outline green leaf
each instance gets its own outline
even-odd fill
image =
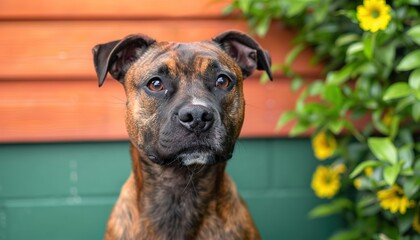
[[[388,162],[394,165],[395,164],[397,163],[397,151],[395,146],[391,141],[389,138],[372,137],[368,139],[368,145],[370,149],[377,158],[382,161]]]
[[[416,177],[410,177],[406,178],[406,179],[403,186],[404,190],[404,193],[408,196],[406,197],[410,198],[415,195],[418,191],[420,187],[420,177],[418,176],[414,176]]]
[[[419,102],[420,100],[420,90],[415,90],[413,93],[415,97]]]
[[[355,168],[350,175],[350,178],[353,178],[360,174],[364,169],[368,167],[372,167],[383,166],[384,164],[385,163],[374,160],[367,160],[362,162],[358,165]]]
[[[308,214],[310,218],[316,218],[323,217],[339,213],[344,210],[352,208],[353,204],[349,199],[345,198],[339,198],[327,204],[318,205],[313,209]]]
[[[298,123],[294,125],[294,127],[290,130],[289,135],[292,136],[296,136],[304,133],[309,129],[309,125],[305,123],[299,122]]]
[[[308,92],[310,96],[320,95],[323,91],[324,87],[324,82],[322,81],[318,80],[314,82],[308,87]]]
[[[358,228],[353,228],[351,229],[341,230],[336,233],[329,238],[327,239],[332,240],[348,240],[361,239],[362,233],[362,231]]]
[[[398,151],[399,161],[403,163],[403,169],[411,167],[413,164],[414,159],[413,144],[406,144],[400,147],[399,147]]]
[[[415,97],[409,96],[411,97],[402,98],[397,101],[397,104],[395,110],[396,112],[400,112],[403,111],[414,103],[416,102],[416,101]]]
[[[342,119],[337,119],[339,120],[332,121],[328,124],[328,128],[335,134],[339,134],[342,130],[346,123],[346,120]]]
[[[393,118],[392,119],[390,127],[389,136],[392,139],[394,139],[397,134],[398,134],[399,126],[401,118],[398,114],[395,114]]]
[[[292,91],[296,92],[297,91],[300,89],[303,84],[303,79],[299,76],[295,76],[292,80],[291,87]]]
[[[239,0],[241,1],[237,1],[238,5],[238,7],[241,11],[246,13],[249,12],[250,7],[252,3],[252,0]]]
[[[364,38],[363,42],[364,48],[364,53],[367,59],[371,60],[373,56],[375,44],[375,34],[371,35],[369,35],[365,38]]]
[[[369,76],[376,74],[377,74],[377,70],[375,65],[373,62],[365,61],[358,61],[353,63],[355,66],[354,70],[353,68],[352,76],[356,76],[360,75]]]
[[[327,1],[321,1],[317,4],[316,9],[318,10],[313,12],[314,16],[314,18],[315,22],[319,23],[323,22],[328,15],[329,11],[329,2]]]
[[[403,233],[409,230],[409,229],[412,225],[414,216],[414,212],[413,212],[410,211],[405,214],[402,214],[402,215],[398,217],[398,228],[400,233]],[[416,238],[412,238],[406,237],[408,238],[400,238],[400,240],[412,240]]]
[[[420,25],[418,25],[413,27],[407,31],[407,35],[416,43],[420,45]]]
[[[408,83],[404,82],[397,82],[388,87],[386,90],[384,95],[383,98],[384,101],[387,101],[395,99],[409,96],[412,92],[412,91]]]
[[[414,165],[414,171],[416,174],[416,176],[420,176],[420,161],[417,161]],[[417,151],[420,151],[420,142],[416,147]]]
[[[260,79],[260,83],[263,84],[265,84],[269,82],[270,80],[268,74],[265,72],[264,71],[261,75]]]
[[[358,42],[351,44],[348,48],[346,54],[348,57],[356,54],[360,52],[362,52],[364,47],[362,42]]]
[[[276,130],[279,130],[284,127],[284,125],[288,123],[290,121],[296,116],[295,112],[291,111],[286,111],[288,112],[284,112],[279,119],[276,125]]]
[[[395,59],[396,49],[396,44],[392,43],[382,47],[377,51],[376,52],[376,59],[377,59],[383,63],[388,67],[392,67],[394,63]]]
[[[301,44],[300,44],[296,46],[287,54],[284,64],[288,66],[290,66],[299,54],[305,49],[305,45]]]
[[[299,14],[304,10],[308,3],[306,2],[308,1],[292,1],[288,4],[290,4],[289,8],[287,10],[287,14],[286,12],[287,17],[292,17]]]
[[[418,101],[417,101],[413,104],[412,109],[412,115],[413,119],[417,122],[420,122],[420,102]]]
[[[352,63],[354,64],[349,64],[337,71],[332,71],[327,74],[327,80],[326,78],[327,84],[332,84],[339,85],[343,83],[348,80],[353,72],[354,68],[357,66],[356,63]]]
[[[271,21],[271,17],[269,16],[263,16],[265,17],[260,20],[255,28],[255,31],[257,35],[261,37],[265,36],[269,28]]]
[[[307,95],[306,91],[303,91],[296,101],[295,107],[295,111],[298,115],[303,116],[306,114],[305,109],[305,102]]]
[[[420,67],[420,50],[416,50],[416,51],[411,52],[402,59],[396,68],[399,71],[407,71],[412,70],[416,68]]]
[[[407,3],[413,5],[419,6],[420,4],[420,0],[408,0]]]
[[[414,90],[420,90],[420,69],[416,69],[410,74],[409,79],[409,86]]]
[[[389,127],[383,123],[382,118],[384,111],[384,109],[378,109],[372,113],[372,123],[373,125],[377,130],[383,134],[388,135],[389,133]]]
[[[400,175],[405,176],[413,176],[414,174],[414,170],[411,168],[407,168],[400,170]]]
[[[324,89],[323,98],[328,101],[332,103],[336,106],[340,106],[342,103],[343,99],[343,95],[339,86],[335,85],[326,85]]]
[[[392,166],[388,166],[384,168],[383,175],[385,182],[390,186],[394,185],[395,182],[397,178],[400,171],[401,166],[400,164],[396,164]]]
[[[260,83],[264,84],[269,82],[270,80],[268,74],[264,71],[261,76],[260,79]],[[274,73],[280,70],[285,67],[281,64],[272,64],[271,67],[271,72]]]
[[[234,11],[235,7],[233,4],[231,4],[227,6],[223,9],[222,10],[222,15],[225,16],[229,15],[230,14]]]
[[[358,34],[352,33],[348,33],[350,34],[344,34],[339,36],[336,41],[335,44],[337,47],[349,44],[356,41],[360,38]]]

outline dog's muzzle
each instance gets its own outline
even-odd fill
[[[160,164],[179,164],[183,165],[200,164],[213,164],[222,161],[227,160],[231,150],[230,144],[226,144],[227,135],[217,110],[201,104],[194,104],[190,103],[181,106],[172,112],[170,120],[165,123],[159,133],[158,145],[152,147],[154,150],[151,155],[156,155],[156,159],[161,159]]]

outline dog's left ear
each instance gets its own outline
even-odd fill
[[[261,70],[265,70],[271,80],[273,79],[270,67],[271,65],[271,57],[268,52],[259,45],[253,38],[246,34],[238,31],[233,30],[229,30],[221,33],[213,38],[213,41],[219,44],[222,48],[226,52],[235,60],[240,67],[242,71],[244,79],[252,74],[256,69]]]
[[[111,75],[111,76],[122,83],[124,82],[124,78],[127,71],[131,64],[133,64],[143,53],[149,46],[156,42],[155,40],[145,35],[141,34],[137,34],[133,35],[130,35],[121,40],[114,41],[103,44],[99,44],[95,46],[92,50],[95,69],[97,74],[99,86],[102,86],[105,80],[108,71]]]

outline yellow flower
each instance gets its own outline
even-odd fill
[[[373,173],[373,168],[371,167],[366,167],[364,170],[365,175],[368,177],[370,177]]]
[[[333,168],[335,172],[339,173],[337,174],[342,174],[347,171],[347,167],[343,164],[341,163],[337,165]]]
[[[383,124],[387,127],[390,127],[392,123],[394,112],[391,108],[390,110],[385,111],[384,115],[383,115],[381,120]]]
[[[405,214],[407,209],[414,206],[414,201],[409,201],[403,190],[400,186],[394,184],[391,188],[379,191],[378,190],[377,197],[380,201],[380,205],[383,209],[387,209],[391,211],[391,213],[396,213],[398,210],[401,214]]]
[[[385,3],[385,0],[364,0],[363,5],[359,5],[357,8],[357,18],[359,22],[360,27],[365,31],[377,32],[379,30],[385,30],[387,27],[391,19],[390,10],[391,12],[391,7]]]
[[[315,156],[320,160],[324,160],[330,157],[334,154],[336,147],[337,144],[335,139],[333,136],[329,136],[326,132],[321,132],[317,134],[316,134],[314,138],[312,140],[312,147],[314,151]]]
[[[415,231],[420,234],[420,211],[416,211],[416,213],[415,213],[413,221],[412,226]]]
[[[360,178],[356,178],[353,182],[354,187],[358,190],[360,190],[362,185],[362,179]]]
[[[318,166],[312,178],[311,186],[315,193],[319,198],[331,198],[337,193],[340,188],[341,185],[339,175],[335,170],[325,166]]]

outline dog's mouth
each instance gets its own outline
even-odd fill
[[[193,132],[180,124],[178,120],[176,121],[170,121],[164,125],[159,132],[157,141],[155,145],[150,145],[150,151],[156,158],[156,162],[162,165],[182,165],[186,166],[194,164],[211,165],[229,159],[230,154],[233,150],[232,142],[226,137],[227,135],[225,128],[220,122],[212,124],[212,127],[199,133]]]
[[[200,164],[204,164],[211,165],[219,162],[228,160],[231,156],[231,154],[227,156],[226,155],[221,149],[214,149],[214,147],[201,145],[202,146],[198,146],[186,148],[178,152],[177,157],[179,163],[180,161],[183,165]]]
[[[199,165],[212,165],[224,161],[228,160],[231,156],[231,154],[224,154],[222,150],[215,149],[214,147],[207,145],[192,145],[194,146],[189,146],[178,149],[170,149],[169,153],[167,149],[159,151],[155,154],[149,155],[149,158],[156,163],[163,165],[176,165],[187,166],[196,164]]]
[[[175,163],[187,166],[195,164],[202,165],[211,165],[217,163],[223,159],[222,154],[218,151],[210,146],[202,145],[198,145],[196,146],[192,146],[186,147],[178,151],[174,154],[172,158]]]

